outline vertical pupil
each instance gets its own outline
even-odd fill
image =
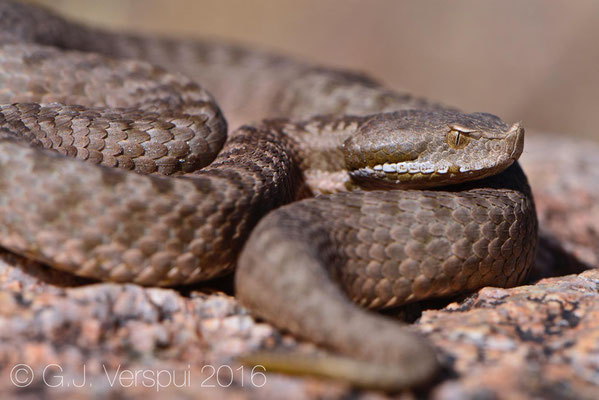
[[[455,145],[458,146],[459,146],[460,137],[460,133],[459,131],[455,132],[457,133]]]

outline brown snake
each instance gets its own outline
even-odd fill
[[[488,113],[466,114],[392,91],[361,75],[311,66],[289,59],[227,45],[116,34],[72,24],[39,8],[3,0],[0,5],[0,244],[5,248],[81,276],[147,285],[180,285],[209,279],[236,269],[236,295],[251,312],[281,328],[354,358],[328,366],[310,365],[311,372],[340,376],[358,385],[392,390],[426,382],[439,367],[431,346],[400,324],[356,306],[381,309],[423,299],[473,291],[486,285],[514,286],[523,280],[535,256],[537,225],[533,201],[525,176],[516,161],[522,152],[524,131],[518,124],[510,126]],[[205,84],[219,101],[231,127],[268,117],[284,117],[243,126],[226,138],[227,123],[211,96],[194,82]],[[273,366],[282,361],[273,356]]]

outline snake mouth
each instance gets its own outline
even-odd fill
[[[470,170],[447,163],[439,163],[411,161],[407,162],[389,163],[379,164],[372,167],[367,166],[350,172],[352,179],[358,183],[361,187],[374,189],[379,188],[419,188],[445,185],[449,182],[456,182],[460,180],[472,179],[473,175],[478,171],[483,169],[482,165],[476,170]],[[463,179],[459,178],[464,175]]]
[[[435,173],[440,174],[444,174],[448,173],[450,168],[449,164],[440,165],[436,165],[431,162],[417,162],[407,162],[389,163],[379,164],[372,167],[367,166],[354,171],[356,173],[361,173],[374,174],[382,176],[381,172],[386,175],[417,174],[426,175]]]
[[[349,173],[352,179],[362,187],[372,189],[382,188],[380,189],[399,188],[403,189],[426,188],[457,184],[467,181],[481,179],[499,173],[514,163],[519,157],[522,152],[523,146],[524,131],[519,124],[515,124],[504,138],[507,142],[503,152],[503,156],[493,161],[480,159],[464,163],[455,163],[445,160],[441,160],[437,162],[416,160],[412,161],[390,162],[355,169]]]
[[[467,181],[479,179],[492,175],[512,164],[514,160],[511,160],[499,169],[495,168],[489,168],[481,164],[477,164],[468,167],[442,163],[435,165],[430,162],[403,162],[394,164],[390,163],[361,168],[350,172],[351,178],[362,187],[368,189],[420,189],[458,184]]]

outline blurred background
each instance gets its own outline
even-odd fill
[[[487,111],[498,115],[508,122],[522,121],[527,129],[589,137],[599,139],[599,0],[564,0],[429,0],[224,0],[28,0],[52,8],[67,16],[95,25],[115,29],[183,37],[219,38],[248,44],[288,54],[303,60],[367,72],[394,88],[439,100],[467,111]]]

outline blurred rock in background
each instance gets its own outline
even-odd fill
[[[482,2],[471,0],[442,1],[332,0],[277,1],[267,0],[34,0],[68,16],[100,26],[121,30],[148,32],[177,36],[210,37],[256,45],[322,64],[366,71],[393,87],[436,99],[469,111],[487,111],[498,115],[507,121],[522,121],[529,130],[560,132],[599,139],[599,47],[596,42],[599,37],[599,2],[594,0],[563,1],[559,0],[493,0]]]

